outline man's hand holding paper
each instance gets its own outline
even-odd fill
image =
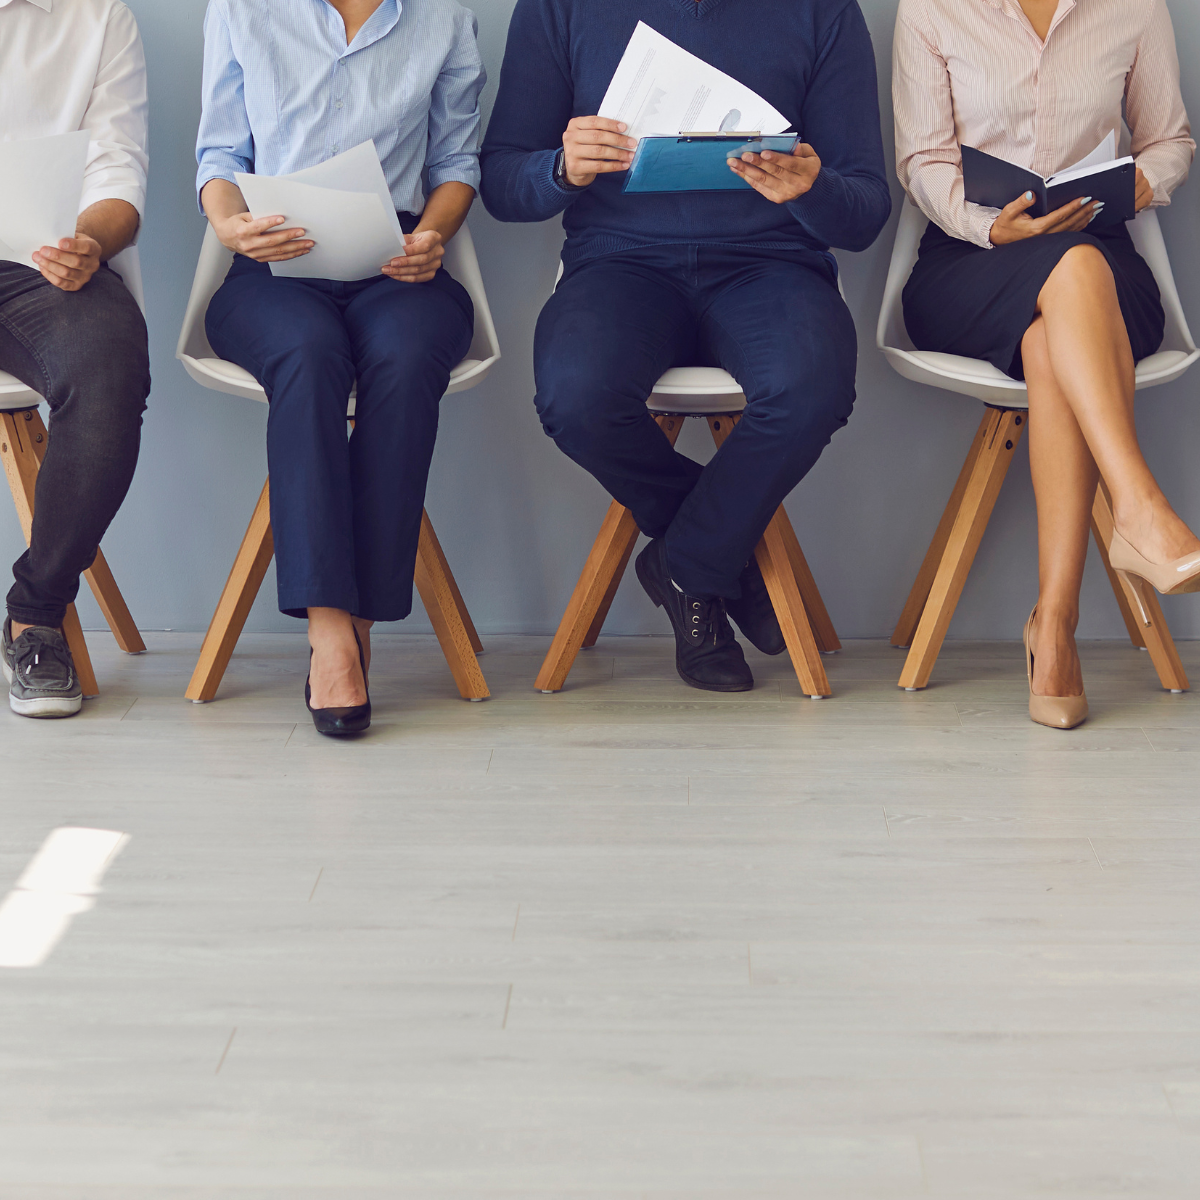
[[[564,169],[567,182],[578,188],[589,186],[598,174],[627,171],[632,162],[637,145],[637,139],[624,135],[627,127],[623,122],[599,116],[586,116],[572,119],[563,135]]]
[[[640,138],[669,137],[692,132],[753,132],[770,135],[784,133],[789,120],[754,91],[639,21],[609,85],[597,116],[574,117],[563,134],[563,178],[572,188],[588,187],[599,174],[626,172],[633,162]],[[769,150],[730,161],[731,171],[751,187],[775,203],[784,204],[809,191],[820,169],[820,160],[811,146],[800,146],[793,156]]]

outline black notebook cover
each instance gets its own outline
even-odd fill
[[[1001,210],[1026,191],[1033,191],[1035,202],[1026,212],[1030,217],[1039,218],[1074,200],[1090,195],[1094,201],[1105,201],[1105,207],[1094,221],[1094,226],[1112,226],[1135,218],[1136,164],[1129,163],[1049,187],[1040,175],[966,145],[961,148],[966,200]]]

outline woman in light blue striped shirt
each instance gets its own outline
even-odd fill
[[[252,372],[270,399],[267,440],[280,609],[307,619],[312,653],[306,699],[319,731],[333,735],[363,731],[370,722],[367,670],[371,624],[408,616],[424,493],[437,430],[439,404],[453,368],[466,355],[474,328],[471,299],[441,266],[444,245],[462,225],[478,188],[479,95],[485,81],[473,15],[454,0],[211,0],[205,23],[205,58],[197,185],[201,204],[221,242],[238,256],[210,306],[205,327],[214,352]],[[368,279],[350,283],[273,276],[269,265],[307,254],[315,243],[279,216],[253,220],[235,180],[236,172],[283,175],[320,163],[368,140],[375,142],[406,238],[406,252]],[[346,398],[357,380],[356,429],[346,439]]]

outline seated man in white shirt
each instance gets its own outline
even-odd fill
[[[10,686],[10,708],[27,717],[64,717],[80,711],[83,693],[60,626],[104,535],[126,495],[137,462],[141,421],[150,387],[146,325],[134,298],[107,262],[135,241],[144,208],[147,172],[147,105],[145,60],[134,16],[120,0],[0,0],[0,142],[88,130],[91,140],[76,234],[34,254],[38,269],[0,258],[0,368],[42,395],[50,407],[50,438],[37,483],[31,547],[16,563],[3,629],[3,667]]]

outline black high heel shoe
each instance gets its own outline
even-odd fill
[[[359,650],[360,665],[364,680],[364,687],[367,691],[367,701],[363,705],[314,709],[311,704],[311,693],[310,678],[306,679],[305,694],[306,706],[311,713],[316,731],[325,736],[338,737],[363,733],[369,728],[371,721],[371,704],[366,681],[365,657],[361,641],[355,629],[355,640]],[[313,653],[310,647],[310,662]]]

